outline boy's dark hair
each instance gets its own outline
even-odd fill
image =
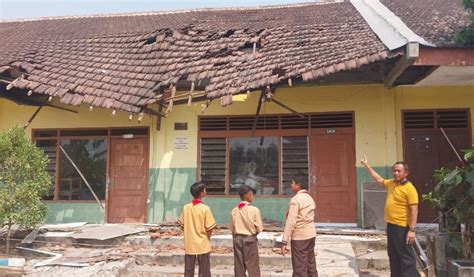
[[[408,172],[409,172],[409,167],[407,163],[403,161],[397,161],[397,163],[396,161],[392,167],[394,167],[396,165],[401,165],[403,166],[405,171]]]
[[[299,173],[294,175],[293,175],[291,179],[293,181],[301,187],[301,189],[303,189],[307,190],[308,188],[308,175],[303,173]]]
[[[195,199],[199,197],[200,193],[203,192],[206,187],[205,183],[203,182],[196,182],[191,186],[190,191],[191,194]]]
[[[248,186],[243,185],[245,186],[240,187],[238,192],[241,200],[245,200],[245,195],[249,193],[250,192],[254,192],[252,188]]]

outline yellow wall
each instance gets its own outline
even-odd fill
[[[381,85],[361,85],[357,86],[303,87],[277,89],[275,98],[301,113],[308,112],[355,111],[356,125],[356,151],[357,157],[361,157],[365,152],[374,165],[384,165],[396,161],[396,144],[395,127],[394,96],[392,91],[385,90]],[[172,144],[175,137],[186,135],[190,143],[191,152],[180,150],[172,152],[173,158],[170,164],[173,167],[197,167],[196,153],[197,149],[197,115],[217,115],[240,114],[255,115],[259,93],[251,93],[245,101],[235,101],[230,107],[222,108],[218,100],[214,101],[205,112],[201,113],[201,103],[194,103],[191,107],[183,106],[175,107],[169,117],[165,119],[167,128],[166,141],[167,149],[172,149]],[[288,111],[273,103],[265,103],[262,107],[261,114],[288,113]],[[172,132],[174,122],[188,122],[189,133],[180,131]],[[189,153],[193,153],[191,158]]]
[[[474,113],[474,87],[450,87],[418,88],[410,87],[387,89],[380,85],[355,85],[353,86],[330,86],[324,87],[312,86],[277,89],[275,98],[300,112],[355,111],[356,127],[356,154],[359,159],[365,152],[372,164],[376,166],[389,165],[402,158],[401,109],[448,108],[471,108],[471,118]],[[235,101],[230,107],[222,108],[218,100],[213,101],[205,113],[200,112],[202,102],[193,103],[191,107],[184,105],[175,106],[167,118],[163,118],[161,131],[156,131],[156,117],[145,115],[141,123],[138,123],[136,115],[130,122],[128,118],[129,114],[118,111],[115,116],[111,116],[111,110],[95,108],[90,112],[88,106],[68,107],[78,111],[77,114],[46,107],[38,115],[28,129],[28,133],[33,128],[113,127],[128,126],[150,126],[150,166],[154,168],[195,168],[197,164],[197,127],[199,115],[255,114],[259,93],[251,92],[245,101]],[[35,107],[19,106],[12,102],[0,98],[0,129],[6,129],[14,123],[24,124],[35,110]],[[262,114],[283,113],[289,112],[273,103],[265,103],[262,107]],[[182,136],[188,139],[189,145],[187,150],[174,149],[174,139]],[[188,122],[188,131],[174,131],[174,122]]]
[[[162,118],[162,127],[160,131],[156,130],[156,117],[145,116],[140,124],[135,116],[130,122],[127,113],[117,111],[114,117],[111,110],[95,108],[90,112],[88,106],[68,107],[79,112],[75,114],[48,107],[42,110],[27,130],[30,134],[32,128],[75,128],[143,126],[150,127],[150,174],[148,216],[148,222],[159,222],[169,220],[176,220],[182,206],[190,200],[189,187],[196,179],[198,134],[198,115],[255,115],[259,92],[253,92],[248,95],[239,95],[238,98],[246,98],[245,101],[234,101],[233,105],[222,109],[218,98],[201,114],[202,102],[194,103],[189,107],[185,105],[175,106],[167,118]],[[387,89],[380,85],[355,85],[353,86],[308,86],[277,89],[275,98],[300,112],[320,112],[355,111],[356,145],[357,160],[366,153],[372,165],[383,175],[388,175],[391,164],[397,160],[402,160],[401,110],[406,109],[451,108],[471,108],[471,123],[474,123],[474,87],[403,88]],[[49,203],[48,222],[53,223],[82,220],[97,223],[104,215],[99,211],[91,212],[94,204],[85,210],[83,203]],[[0,130],[8,128],[15,123],[24,124],[37,108],[18,105],[0,98]],[[261,205],[263,217],[270,220],[281,221],[287,206],[287,198],[257,198],[256,205]],[[209,203],[219,223],[226,223],[228,219],[228,210],[236,204],[226,198],[213,198]],[[265,103],[262,107],[261,114],[287,113],[289,112],[273,103]],[[360,195],[360,183],[371,178],[356,160],[357,170],[357,186]],[[188,138],[188,146],[186,150],[175,149],[174,142],[176,138]],[[187,122],[188,131],[174,131],[174,122]],[[58,219],[64,214],[75,215],[65,219]],[[362,207],[359,202],[359,221]]]

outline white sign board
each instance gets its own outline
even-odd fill
[[[184,138],[182,137],[180,138],[175,138],[174,143],[174,149],[188,149],[188,138]]]

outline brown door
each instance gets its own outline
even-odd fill
[[[110,223],[123,223],[146,222],[147,192],[148,154],[148,138],[132,138],[128,139],[118,138],[111,138],[111,144],[110,167],[108,198],[108,206],[107,210],[108,214],[107,221]]]
[[[410,174],[409,178],[413,183],[417,189],[420,198],[419,213],[419,222],[426,223],[430,223],[438,216],[438,212],[425,201],[421,201],[422,195],[432,191],[436,183],[433,177],[434,171],[443,167],[453,168],[460,165],[457,157],[440,130],[405,130],[405,141],[404,145],[405,159],[410,167]],[[445,131],[457,150],[465,149],[469,147],[470,143],[470,139],[469,130],[454,130],[446,129]],[[460,152],[461,157],[464,156]]]
[[[310,140],[311,170],[313,183],[310,191],[315,200],[317,208],[315,218],[315,222],[350,223],[355,223],[357,220],[357,216],[355,168],[355,153],[354,134],[339,134],[336,128],[335,133],[331,134],[311,135]]]
[[[417,189],[420,201],[418,221],[422,223],[439,223],[436,219],[438,215],[437,211],[425,201],[421,201],[422,195],[432,191],[436,183],[433,177],[434,171],[443,167],[453,168],[460,165],[460,161],[442,133],[440,127],[442,127],[457,150],[462,158],[461,150],[468,148],[471,144],[469,117],[469,110],[465,109],[457,109],[453,110],[420,110],[404,111],[403,115],[404,137],[404,158],[410,167],[410,173],[409,178],[413,183]]]

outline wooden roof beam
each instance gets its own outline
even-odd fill
[[[474,48],[435,48],[421,47],[419,50],[419,55],[416,59],[413,65],[418,66],[474,66]]]
[[[384,81],[384,85],[389,88],[393,87],[398,78],[404,73],[407,68],[414,64],[415,60],[419,57],[419,44],[415,42],[416,43],[408,43],[406,46],[406,50],[405,55],[400,58],[392,69],[387,75]]]
[[[252,130],[252,137],[255,137],[256,129],[257,129],[257,125],[260,114],[262,102],[265,101],[265,95],[267,91],[267,88],[262,88],[261,91],[261,93],[258,101],[256,113],[254,119]]]

